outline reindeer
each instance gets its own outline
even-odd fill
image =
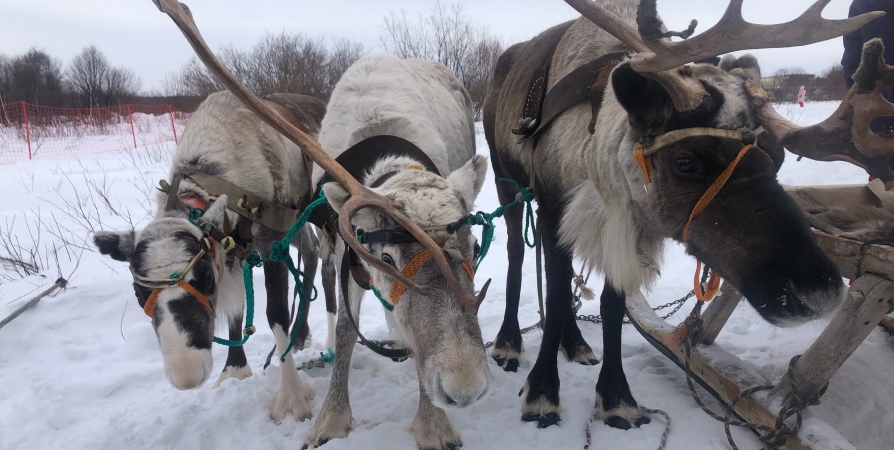
[[[282,239],[289,224],[281,222],[279,231],[269,228],[259,213],[255,219],[235,214],[236,209],[250,209],[232,196],[233,189],[240,189],[267,202],[259,211],[272,215],[273,204],[296,210],[302,197],[309,196],[309,174],[300,148],[261,121],[233,95],[225,91],[210,95],[192,116],[173,157],[169,193],[159,193],[156,217],[142,230],[121,232],[98,231],[93,238],[101,253],[129,263],[134,276],[134,290],[139,304],[150,317],[157,335],[167,378],[177,389],[192,389],[201,386],[210,376],[212,364],[211,346],[217,320],[228,320],[230,340],[241,340],[245,290],[240,258],[235,251],[225,251],[236,242],[258,250],[262,256],[270,255],[273,241]],[[283,262],[264,263],[268,322],[275,336],[276,348],[282,353],[289,343],[288,270]],[[281,366],[280,389],[271,406],[271,418],[278,423],[289,413],[299,422],[310,417],[313,393],[296,370],[292,355],[288,354]],[[317,134],[326,103],[313,97],[290,94],[274,94],[272,106],[311,134]],[[305,227],[292,244],[298,247],[309,277],[313,279],[319,259],[319,242],[310,227]],[[243,379],[251,375],[243,347],[230,347],[226,364],[214,387],[229,378]],[[195,225],[188,220],[186,207],[203,209],[207,208]],[[309,336],[306,315],[296,347],[301,349]],[[213,192],[206,180],[210,176],[215,187],[236,185],[222,189],[231,193]],[[210,229],[229,231],[235,229],[233,236],[202,233]],[[334,337],[331,328],[327,345],[333,346]],[[167,283],[174,273],[180,283]],[[334,315],[334,297],[327,295],[333,302],[329,309]]]
[[[546,319],[541,350],[522,390],[522,419],[546,427],[560,422],[559,381],[556,357],[560,348],[572,362],[595,363],[592,351],[580,335],[571,310],[572,254],[578,255],[606,275],[600,305],[603,322],[603,364],[596,387],[597,416],[611,427],[626,429],[650,422],[631,393],[622,367],[621,334],[626,294],[651,285],[656,277],[665,241],[670,238],[685,244],[687,252],[711,268],[711,285],[716,287],[718,274],[734,285],[767,321],[784,327],[825,315],[837,307],[845,291],[837,268],[816,244],[802,214],[774,177],[784,158],[783,144],[793,152],[816,159],[845,159],[891,181],[885,158],[867,156],[866,146],[856,148],[849,135],[863,123],[866,107],[855,101],[822,126],[801,129],[775,114],[758,84],[760,69],[753,56],[725,57],[719,68],[708,64],[684,65],[738,50],[804,45],[840,36],[872,20],[877,14],[845,20],[822,20],[821,13],[828,0],[820,0],[794,22],[774,26],[754,25],[741,19],[742,0],[733,0],[720,24],[693,39],[671,43],[669,36],[690,37],[696,24],[684,33],[668,33],[656,12],[656,0],[565,0],[584,15],[507,49],[499,58],[484,109],[484,125],[495,174],[532,186],[536,192],[547,278]],[[520,207],[507,211],[509,261],[506,314],[492,356],[513,371],[522,348],[517,318],[523,250]],[[596,65],[589,84],[570,88],[589,90],[591,102],[575,103],[547,122],[537,122],[537,89],[552,89],[576,69],[615,52],[616,62]],[[497,183],[502,204],[511,201],[516,193]],[[694,288],[702,298],[710,295],[700,283]]]
[[[334,89],[320,132],[320,145],[339,162],[349,157],[364,185],[392,202],[397,209],[417,224],[451,257],[450,271],[467,291],[474,287],[471,264],[475,239],[465,222],[482,187],[486,171],[486,157],[476,155],[471,101],[467,92],[445,65],[413,59],[403,60],[386,53],[362,58],[347,70]],[[348,256],[343,243],[335,243],[336,253],[327,258],[343,261],[339,277],[342,288],[336,330],[336,349],[330,389],[306,443],[315,447],[335,438],[346,437],[353,425],[348,388],[351,354],[359,333],[353,321],[359,316],[364,289],[359,285],[367,282],[381,293],[389,323],[407,343],[417,367],[420,391],[419,408],[410,429],[421,449],[448,449],[461,445],[460,436],[441,408],[461,408],[475,403],[485,395],[489,384],[486,356],[476,313],[487,286],[472,304],[455,295],[444,276],[430,263],[430,254],[393,219],[372,210],[361,210],[351,220],[370,253],[425,289],[406,289],[403,283],[373,266],[363,266],[365,273],[358,283],[349,279]],[[333,209],[344,213],[350,195],[340,183],[324,181],[322,188]],[[401,149],[398,144],[382,148],[374,143],[381,139],[406,141],[409,150]],[[316,168],[315,179],[323,176],[322,170]],[[333,245],[323,238],[323,249]]]

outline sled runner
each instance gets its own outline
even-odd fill
[[[764,390],[739,399],[735,404],[734,413],[740,420],[771,428],[776,428],[778,411],[797,394],[802,399],[819,398],[832,377],[850,356],[894,307],[894,247],[878,244],[870,244],[814,229],[813,233],[821,247],[839,267],[843,276],[849,277],[857,275],[840,309],[811,347],[792,364],[791,378],[785,377],[771,390]],[[724,405],[730,405],[746,390],[774,384],[758,373],[752,365],[729,353],[714,342],[743,296],[728,284],[723,286],[723,293],[709,303],[701,317],[703,322],[701,331],[694,336],[689,362],[692,378]],[[879,184],[862,186],[789,187],[785,189],[807,214],[822,212],[834,207],[880,206],[880,196],[888,195]],[[687,357],[684,344],[675,342],[674,332],[676,327],[664,321],[657,315],[641,293],[627,296],[627,314],[634,326],[652,345],[685,371]],[[833,427],[806,412],[797,436],[790,436],[780,448],[792,450],[854,449]],[[861,253],[859,267],[855,270],[856,261]],[[793,417],[785,423],[792,425],[796,421]]]

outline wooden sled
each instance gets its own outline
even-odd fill
[[[854,281],[842,306],[819,337],[794,365],[794,375],[801,398],[812,398],[818,395],[841,366],[886,316],[894,303],[894,247],[873,245],[867,248],[862,265],[865,275]],[[704,327],[693,343],[690,361],[692,375],[696,382],[723,404],[728,406],[741,392],[753,387],[773,384],[776,380],[766,380],[751,365],[713,343],[743,297],[730,284],[725,284],[720,295],[708,304],[702,315]],[[627,297],[627,314],[635,328],[654,346],[681,368],[686,367],[684,346],[671,344],[675,327],[661,319],[653,310],[640,291]],[[794,187],[785,189],[806,212],[816,211],[835,206],[879,205],[878,195],[894,195],[878,191],[878,186],[830,186],[826,187]],[[806,409],[800,432],[796,438],[789,438],[781,448],[791,450],[848,450],[856,448],[831,426],[812,414]],[[740,400],[735,407],[735,415],[746,422],[773,427],[782,404],[793,390],[785,377],[773,391],[763,391]],[[856,252],[863,243],[814,230],[818,243],[839,267],[844,277],[853,276]]]

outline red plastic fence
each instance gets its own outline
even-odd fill
[[[106,152],[157,144],[171,141],[176,142],[189,119],[190,115],[168,105],[125,105],[103,108],[60,108],[35,105],[23,102],[0,104],[0,165],[24,160]]]

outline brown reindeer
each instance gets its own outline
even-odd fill
[[[878,17],[878,13],[845,20],[823,20],[820,13],[829,0],[820,0],[792,23],[768,26],[746,23],[741,16],[742,0],[733,0],[720,23],[703,34],[681,42],[671,42],[670,36],[690,37],[696,24],[683,33],[668,33],[656,12],[656,0],[565,0],[586,17],[551,28],[531,40],[510,47],[498,60],[492,88],[484,104],[484,126],[495,174],[532,186],[536,192],[547,275],[547,313],[541,350],[523,388],[522,419],[548,426],[560,421],[557,353],[561,348],[569,359],[588,365],[596,362],[593,352],[581,336],[571,311],[572,253],[576,253],[606,275],[602,299],[604,361],[596,387],[596,414],[610,426],[626,429],[649,422],[632,395],[622,367],[621,330],[626,294],[650,285],[657,275],[664,244],[669,237],[685,244],[687,252],[711,268],[712,279],[718,275],[735,285],[766,320],[779,325],[793,325],[831,312],[845,293],[838,269],[815,243],[803,214],[777,183],[776,174],[784,159],[783,144],[795,153],[820,160],[848,160],[889,181],[893,176],[879,150],[891,140],[880,144],[859,129],[865,118],[892,107],[874,100],[862,106],[853,96],[832,119],[818,126],[802,129],[776,115],[758,84],[760,70],[754,57],[725,58],[718,67],[706,64],[684,65],[737,50],[797,46],[839,37]],[[506,313],[492,356],[508,370],[517,369],[522,344],[517,318],[523,255],[520,207],[507,210],[509,264]],[[868,100],[882,75],[866,73],[861,95]],[[574,98],[582,90],[590,102],[567,102],[556,112],[556,97]],[[497,183],[502,204],[510,202],[516,193]]]

